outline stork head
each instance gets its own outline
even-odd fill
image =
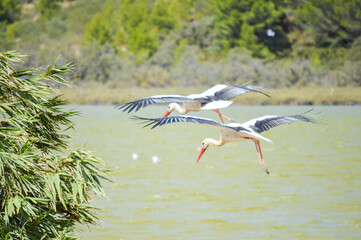
[[[201,157],[205,151],[208,147],[213,145],[217,145],[216,140],[210,138],[206,138],[202,143],[202,148],[198,157],[197,162],[198,163]]]
[[[166,117],[179,106],[178,105],[177,103],[172,103],[170,104],[169,104],[166,112],[164,116],[162,117]]]

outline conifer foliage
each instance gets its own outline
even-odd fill
[[[73,127],[73,123],[69,118],[75,115],[75,111],[65,111],[62,107],[65,102],[55,95],[54,88],[49,84],[67,84],[65,78],[70,75],[71,63],[60,67],[55,64],[51,66],[43,73],[39,73],[36,69],[16,70],[17,64],[21,62],[24,56],[15,52],[1,52],[0,57],[0,239],[75,239],[76,224],[95,224],[97,209],[89,203],[96,196],[105,196],[100,181],[102,179],[109,180],[107,171],[97,167],[101,160],[82,150],[68,151],[69,145],[68,141],[70,137],[64,131]]]

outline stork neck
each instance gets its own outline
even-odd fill
[[[186,114],[188,112],[184,106],[182,108],[179,104],[175,103],[174,106],[175,106],[175,110],[179,112],[181,114]]]
[[[211,146],[212,145],[217,146],[221,146],[225,144],[226,143],[223,139],[222,137],[218,140],[212,139],[208,139]]]

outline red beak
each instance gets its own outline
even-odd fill
[[[197,162],[198,163],[201,157],[207,148],[202,148],[198,157]]]
[[[170,113],[171,112],[167,110],[164,116],[163,117],[163,118],[167,117]]]

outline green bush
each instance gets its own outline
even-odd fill
[[[0,0],[0,22],[4,21],[5,22],[13,23],[15,21],[19,18],[20,14],[21,4],[20,6],[21,0]]]
[[[299,6],[298,13],[298,21],[302,21],[305,26],[312,31],[312,36],[315,40],[316,45],[321,47],[336,46],[349,47],[355,39],[361,35],[361,0],[310,0]]]
[[[41,14],[41,15],[46,17],[47,18],[51,18],[56,12],[56,11],[60,9],[60,4],[59,6],[58,0],[38,0],[37,8]]]
[[[361,36],[356,39],[355,40],[352,45],[350,49],[347,51],[346,56],[346,60],[354,62],[361,62]]]
[[[106,20],[101,14],[97,13],[92,20],[86,27],[85,36],[85,41],[88,42],[95,42],[97,43],[97,47],[99,48],[105,44],[111,42],[111,31],[109,26]]]
[[[48,26],[48,36],[52,39],[58,38],[59,37],[67,31],[67,27],[65,23],[62,19],[58,18],[53,18],[49,21]]]
[[[33,69],[15,70],[14,65],[22,61],[23,56],[14,52],[2,52],[0,56],[0,239],[78,239],[74,234],[79,224],[95,224],[97,209],[89,203],[96,196],[105,196],[100,181],[102,179],[108,180],[107,171],[97,168],[100,160],[91,154],[80,149],[70,152],[68,142],[70,137],[63,131],[73,127],[73,122],[69,119],[77,113],[63,110],[64,101],[58,96],[54,96],[54,90],[49,84],[54,82],[58,84],[67,84],[65,78],[69,73],[71,65],[58,66],[49,66],[45,72],[39,74]]]

